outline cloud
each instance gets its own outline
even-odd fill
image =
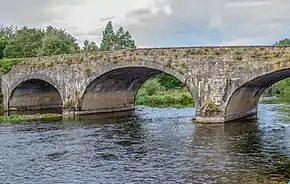
[[[290,0],[202,0],[124,0],[120,1],[114,0],[105,0],[107,1],[95,0],[26,0],[20,1],[12,0],[6,1],[2,0],[0,10],[1,21],[6,24],[12,24],[42,27],[50,24],[65,29],[76,37],[80,44],[86,39],[99,43],[101,38],[101,33],[105,26],[108,20],[112,20],[115,28],[122,26],[129,30],[139,47],[185,46],[208,45],[242,45],[271,44],[290,35]]]

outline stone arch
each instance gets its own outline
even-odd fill
[[[10,87],[7,97],[7,111],[16,110],[30,110],[39,109],[58,108],[62,108],[63,104],[63,96],[61,92],[57,86],[54,80],[45,76],[27,76],[13,83]]]
[[[235,89],[230,95],[226,103],[224,115],[227,122],[228,121],[251,116],[256,116],[259,99],[263,92],[268,88],[277,82],[286,78],[290,77],[290,68],[286,68],[278,70],[267,72],[263,74],[253,77],[248,80]]]
[[[187,79],[185,75],[177,72],[173,69],[169,68],[163,66],[158,63],[154,63],[149,61],[140,61],[133,64],[120,63],[116,63],[107,67],[102,68],[100,72],[95,74],[91,76],[89,81],[86,87],[81,94],[81,111],[93,111],[97,110],[102,112],[103,111],[111,111],[133,109],[135,97],[138,90],[144,82],[153,76],[164,72],[169,74],[175,77],[183,83],[187,83]],[[187,86],[190,92],[193,94],[193,86]],[[95,104],[100,104],[96,106]]]

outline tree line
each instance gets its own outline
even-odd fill
[[[40,28],[29,28],[26,26],[19,28],[16,26],[12,26],[0,25],[0,58],[23,58],[41,56],[55,55],[64,54],[69,54],[83,52],[106,51],[124,49],[135,49],[136,47],[135,42],[132,38],[131,34],[122,27],[119,28],[115,34],[111,21],[109,21],[104,30],[102,37],[102,41],[99,49],[95,42],[91,42],[87,40],[84,41],[84,45],[81,49],[76,40],[77,39],[63,29],[58,29],[52,26],[48,26],[44,29]]]
[[[5,58],[23,58],[54,55],[65,54],[69,54],[85,52],[110,51],[125,49],[125,50],[137,48],[134,40],[128,30],[126,30],[121,26],[115,32],[112,22],[109,21],[102,32],[102,39],[99,46],[93,41],[85,40],[82,49],[78,44],[75,37],[63,29],[59,29],[52,26],[47,26],[45,29],[41,28],[30,28],[26,26],[21,27],[13,26],[0,25],[0,59]],[[180,88],[183,84],[173,76],[163,73],[154,77],[166,90]]]

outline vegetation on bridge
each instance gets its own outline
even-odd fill
[[[116,32],[111,21],[109,21],[102,33],[102,39],[99,46],[94,42],[85,40],[82,47],[80,47],[73,36],[64,30],[49,26],[44,29],[38,28],[29,28],[26,26],[19,28],[15,26],[10,26],[0,25],[0,72],[5,74],[11,70],[13,66],[23,60],[22,58],[28,58],[42,56],[47,56],[65,54],[90,53],[102,51],[125,50],[136,49],[135,41],[133,39],[130,33],[122,27],[119,27]],[[137,104],[147,105],[176,104],[181,104],[186,105],[192,101],[190,93],[184,90],[179,90],[183,88],[182,83],[174,77],[165,73],[162,73],[148,80],[148,84],[154,84],[151,86],[146,84],[141,88],[137,97]],[[53,65],[52,60],[48,63],[40,63],[40,65],[48,66]],[[147,93],[150,87],[157,89]],[[87,68],[86,73],[92,72],[90,68]],[[24,61],[29,63],[29,59]]]

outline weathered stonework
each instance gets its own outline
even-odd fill
[[[201,122],[223,122],[256,115],[258,99],[265,89],[276,82],[290,76],[290,47],[258,46],[248,46],[246,47],[208,47],[140,49],[125,51],[102,52],[83,54],[64,55],[24,59],[14,66],[10,72],[2,75],[2,89],[4,96],[4,108],[8,111],[12,104],[16,105],[21,96],[22,101],[21,106],[32,106],[28,99],[31,94],[45,94],[38,88],[37,93],[32,90],[22,90],[18,87],[34,79],[42,80],[52,85],[59,93],[59,98],[55,97],[46,101],[52,100],[57,105],[62,104],[64,113],[73,113],[80,114],[134,109],[135,94],[143,83],[149,78],[161,72],[166,72],[176,77],[186,85],[195,99],[196,104],[196,121]],[[35,106],[47,105],[40,99]],[[56,103],[54,99],[61,99],[61,103]]]

